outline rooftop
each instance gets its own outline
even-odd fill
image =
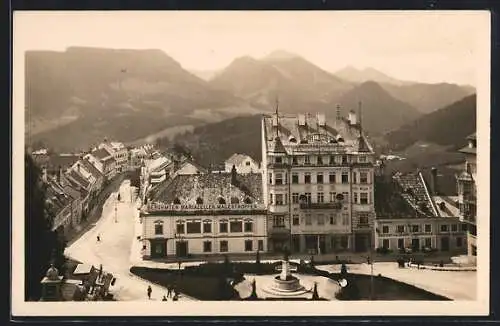
[[[80,160],[81,163],[84,168],[97,179],[98,179],[104,176],[103,175],[89,160],[86,159],[82,159],[84,160]]]
[[[161,185],[157,187],[155,192],[152,196],[151,202],[159,202],[167,204],[194,205],[211,205],[245,203],[262,204],[262,179],[261,174],[254,173],[236,176],[236,181],[232,182],[232,173],[211,173],[209,174],[183,175],[178,175],[171,180],[164,181]]]
[[[433,199],[436,204],[438,213],[441,217],[459,217],[460,215],[460,211],[458,201],[458,196],[433,196]]]
[[[104,148],[103,148],[93,151],[92,154],[93,156],[100,160],[103,160],[110,157],[111,156],[112,158],[112,154]]]
[[[375,191],[375,206],[378,217],[385,218],[428,218],[437,217],[438,215],[421,174],[419,173],[397,173],[392,178],[382,177],[377,177]]]
[[[267,142],[267,147],[269,151],[282,151],[281,144],[288,154],[304,152],[317,151],[349,153],[354,152],[370,152],[373,150],[364,136],[361,136],[361,129],[359,124],[351,124],[346,118],[339,118],[332,120],[328,120],[325,115],[321,114],[314,116],[306,114],[292,115],[283,115],[279,114],[277,119],[276,115],[263,115],[265,137]],[[281,145],[276,142],[276,137],[280,137]]]
[[[242,164],[245,160],[250,159],[254,161],[249,155],[236,153],[234,154],[226,160],[226,162],[227,164],[238,165]]]

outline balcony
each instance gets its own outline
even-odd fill
[[[300,203],[300,209],[333,209],[340,210],[342,207],[342,203],[338,202],[333,203],[329,202],[331,203]]]

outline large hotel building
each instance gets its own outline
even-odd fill
[[[297,253],[320,254],[345,250],[365,252],[373,247],[373,226],[375,215],[373,195],[374,187],[374,152],[363,133],[361,124],[355,112],[351,111],[347,118],[340,115],[340,108],[337,107],[336,116],[329,119],[323,114],[312,115],[302,114],[295,116],[276,114],[262,116],[262,145],[263,199],[268,211],[268,251],[280,251],[286,248]]]

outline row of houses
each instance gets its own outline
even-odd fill
[[[98,203],[99,194],[108,183],[121,173],[135,169],[135,161],[131,161],[131,158],[137,159],[137,155],[120,142],[114,142],[104,139],[104,141],[87,152],[75,154],[52,154],[43,149],[31,153],[33,158],[42,171],[42,179],[46,186],[46,202],[49,213],[53,220],[53,229],[65,234],[71,229],[78,228],[81,223]]]
[[[475,239],[471,218],[464,218],[463,211],[471,212],[470,195],[444,196],[438,191],[437,170],[433,170],[431,180],[426,180],[421,172],[384,176],[372,148],[363,133],[362,125],[352,110],[347,117],[342,117],[337,107],[337,116],[329,120],[324,114],[291,116],[287,115],[265,115],[262,119],[262,164],[243,154],[235,154],[225,162],[225,168],[209,172],[188,159],[157,158],[144,166],[142,172],[144,201],[141,211],[143,226],[143,257],[148,258],[182,257],[230,253],[279,252],[286,249],[296,253],[319,254],[344,252],[365,252],[376,248],[394,251],[440,250],[451,254],[472,253],[470,241]],[[467,189],[462,180],[474,178],[469,172],[467,177],[456,177],[461,189]]]

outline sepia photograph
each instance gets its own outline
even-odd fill
[[[240,316],[487,315],[489,311],[490,32],[489,11],[20,11],[13,13],[13,128],[12,315],[17,316]]]

